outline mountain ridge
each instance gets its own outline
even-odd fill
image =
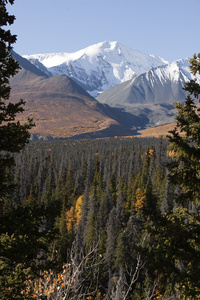
[[[93,96],[96,96],[100,93],[111,87],[133,78],[137,75],[142,73],[154,67],[168,63],[167,61],[154,55],[148,55],[140,51],[129,48],[118,42],[109,42],[107,41],[92,45],[86,48],[73,53],[51,53],[45,54],[25,55],[23,56],[37,67],[41,68],[41,63],[47,71],[53,75],[64,74],[71,78],[86,90]]]
[[[131,80],[127,81],[120,85],[111,88],[103,93],[97,97],[98,101],[106,103],[112,106],[115,104],[152,103],[172,103],[175,101],[180,101],[184,100],[186,95],[184,91],[183,92],[184,83],[189,80],[194,78],[191,74],[189,70],[189,59],[182,59],[169,64],[153,68]]]
[[[148,120],[149,126],[167,123],[175,121],[173,117],[176,112],[174,108],[173,103],[178,101],[183,102],[185,100],[187,93],[183,90],[185,82],[195,78],[190,72],[189,65],[189,59],[181,59],[169,64],[168,64],[154,68],[132,79],[109,89],[105,91],[96,98],[102,103],[106,103],[112,107],[117,107],[123,109],[125,111],[137,116],[144,115]],[[197,76],[197,82],[200,82],[200,76]]]
[[[62,53],[38,54],[27,57],[31,63],[46,76],[47,86],[44,79],[41,83],[41,77],[36,79],[35,85],[39,84],[38,90],[42,91],[43,95],[51,90],[51,97],[55,99],[59,97],[63,98],[62,94],[67,89],[68,96],[71,87],[71,98],[78,100],[74,95],[78,89],[82,88],[82,92],[92,104],[94,109],[115,119],[114,123],[110,121],[104,124],[116,125],[115,121],[129,129],[134,128],[146,127],[173,122],[176,111],[173,105],[174,101],[185,101],[186,93],[183,89],[185,82],[194,78],[190,72],[188,58],[178,60],[172,63],[168,63],[164,60],[153,55],[147,55],[137,50],[133,50],[117,42],[103,42],[88,47],[74,53]],[[101,105],[92,98],[93,93],[100,93],[96,99],[102,104]],[[31,76],[25,70],[23,76]],[[134,63],[128,62],[134,56]],[[131,76],[128,81],[126,76]],[[67,71],[69,76],[65,75]],[[75,84],[75,90],[72,89]],[[43,65],[44,61],[47,66]],[[65,84],[61,84],[62,80]],[[200,78],[197,79],[200,83]],[[68,78],[73,81],[65,79]],[[48,84],[52,81],[52,84]],[[151,62],[148,66],[149,61]],[[144,73],[145,68],[147,69]]]
[[[11,90],[10,101],[14,103],[21,98],[26,102],[25,111],[21,114],[19,114],[17,119],[23,123],[29,118],[33,118],[36,125],[31,131],[32,136],[36,139],[59,139],[87,137],[106,137],[118,135],[125,135],[132,134],[132,130],[126,126],[125,122],[121,119],[120,114],[116,112],[106,104],[101,104],[73,81],[65,75],[58,75],[53,77],[49,77],[28,62],[17,54],[13,53],[14,58],[21,64],[21,68],[18,73],[10,79]]]

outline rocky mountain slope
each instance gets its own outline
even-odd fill
[[[48,76],[25,59],[14,53],[12,54],[22,67],[17,75],[9,80],[12,88],[10,100],[13,102],[17,101],[21,98],[26,101],[25,112],[18,117],[23,122],[29,117],[34,119],[36,127],[32,129],[32,133],[35,139],[40,138],[44,139],[59,138],[82,137],[100,137],[132,134],[131,129],[127,127],[121,116],[106,104],[102,104],[97,101],[72,80],[65,75],[60,75],[52,77]]]
[[[86,48],[74,53],[60,53],[40,54],[25,56],[27,60],[20,57],[20,64],[24,67],[13,81],[13,92],[22,98],[28,99],[27,104],[36,107],[34,113],[30,110],[30,116],[39,114],[37,118],[38,122],[35,131],[38,136],[48,135],[52,137],[63,137],[93,135],[98,136],[126,135],[135,128],[139,129],[161,124],[174,122],[175,109],[173,103],[175,101],[184,101],[187,95],[183,89],[184,83],[193,78],[190,73],[189,66],[189,59],[182,59],[168,64],[164,59],[133,50],[117,42],[103,42]],[[98,94],[97,101],[92,96]],[[200,82],[200,76],[197,81]]]
[[[124,110],[133,114],[138,115],[144,114],[149,119],[149,125],[161,124],[171,122],[173,121],[174,109],[173,102],[178,101],[183,102],[186,97],[186,93],[183,89],[184,83],[193,78],[189,69],[189,59],[183,59],[150,70],[138,76],[133,79],[111,88],[107,90],[97,97],[98,101],[108,104],[113,107],[119,107],[124,108]],[[200,84],[200,76],[196,79]]]
[[[185,92],[183,91],[184,83],[193,78],[189,71],[189,59],[183,59],[150,70],[138,76],[131,80],[127,81],[120,85],[114,87],[110,89],[99,95],[97,99],[102,102],[115,106],[117,104],[130,104],[137,103],[141,104],[150,103],[165,103],[163,104],[172,103],[175,101],[181,101],[185,99]]]
[[[136,50],[131,49],[117,42],[103,42],[88,47],[74,53],[61,53],[39,54],[24,56],[27,59],[38,68],[48,75],[52,74],[53,76],[57,75],[64,74],[76,81],[79,85],[89,92],[93,96],[95,96],[111,87],[131,79],[138,75],[143,73],[150,69],[168,63],[165,60],[154,55],[148,55]]]
[[[102,103],[105,103],[115,108],[118,113],[127,113],[132,115],[133,119],[130,121],[132,125],[136,123],[137,127],[139,123],[141,127],[173,122],[175,112],[173,102],[185,100],[186,94],[183,89],[184,83],[192,78],[189,68],[189,59],[183,59],[170,63],[159,57],[145,54],[139,51],[133,50],[117,42],[103,42],[91,46],[74,53],[61,53],[39,54],[24,56],[39,69],[49,76],[61,74],[66,74],[92,95],[97,96],[97,100]]]

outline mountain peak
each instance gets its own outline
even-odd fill
[[[53,76],[62,74],[66,75],[74,80],[83,88],[89,92],[92,96],[96,96],[107,89],[114,86],[131,79],[138,75],[142,74],[150,69],[167,63],[165,60],[154,55],[149,55],[137,50],[134,50],[116,41],[105,41],[87,47],[73,53],[59,53],[39,54],[24,56],[26,58],[34,64],[40,68],[39,62],[44,65],[44,66]]]

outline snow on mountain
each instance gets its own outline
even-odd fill
[[[185,59],[181,59],[173,62],[173,63],[158,67],[151,70],[147,71],[145,75],[147,79],[148,80],[151,76],[158,79],[161,83],[162,84],[166,82],[167,80],[171,80],[173,82],[178,82],[179,80],[184,83],[191,79],[195,78],[194,77],[190,72],[189,63],[189,59],[187,58]],[[196,79],[199,81],[200,77]]]
[[[136,116],[143,116],[143,120],[146,118],[148,125],[155,125],[173,122],[174,114],[175,112],[173,102],[178,101],[182,102],[186,99],[187,92],[183,90],[184,83],[195,78],[190,72],[189,65],[189,59],[182,59],[169,64],[154,68],[126,82],[122,83],[103,92],[97,98],[98,101],[123,110]],[[200,76],[195,76],[199,85],[200,83]]]
[[[152,69],[141,75],[146,81],[149,86],[149,88],[154,89],[154,94],[157,99],[156,94],[159,89],[155,89],[155,86],[161,86],[160,90],[163,95],[166,95],[166,91],[162,90],[162,86],[164,89],[169,82],[171,87],[175,86],[179,86],[181,90],[184,86],[184,83],[187,82],[192,79],[196,78],[198,83],[200,83],[200,77],[199,75],[195,76],[191,74],[189,64],[189,60],[187,57],[186,59],[182,59],[175,61],[172,63],[168,64],[155,68]],[[172,102],[172,100],[176,101],[180,100],[176,94],[173,90],[174,99],[171,99]],[[182,91],[177,89],[177,93]],[[136,77],[134,81],[137,81]],[[171,101],[169,97],[168,101]]]
[[[97,97],[98,101],[106,103],[112,106],[125,105],[129,104],[160,103],[171,103],[175,101],[181,101],[185,99],[186,94],[183,89],[184,83],[195,77],[190,73],[189,64],[189,59],[182,59],[169,64],[154,68],[130,80],[119,85],[111,88],[101,94]],[[200,76],[198,76],[196,81],[200,83]]]
[[[46,67],[46,73],[49,77],[49,71],[53,76],[61,74],[64,74],[75,80],[80,85],[89,92],[92,96],[96,96],[109,88],[133,78],[153,68],[166,64],[168,62],[163,59],[154,55],[148,55],[136,50],[131,49],[117,42],[103,42],[88,47],[74,53],[55,53],[45,54],[25,55],[23,56],[40,69],[42,63],[44,72]]]

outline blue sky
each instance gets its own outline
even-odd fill
[[[11,32],[17,35],[18,39],[15,45],[14,50],[21,55],[28,54],[62,52],[74,52],[96,43],[106,41],[117,41],[133,49],[136,49],[148,54],[154,54],[162,57],[171,62],[179,58],[192,57],[194,53],[200,53],[200,47],[199,18],[200,8],[200,0],[110,0],[15,0],[14,5],[8,7],[9,12],[16,16],[15,24],[11,26]]]

